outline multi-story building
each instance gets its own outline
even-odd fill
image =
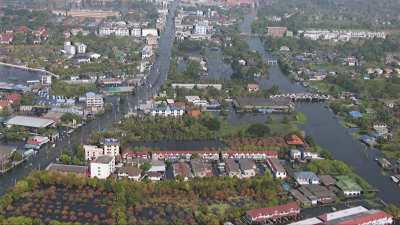
[[[104,155],[115,156],[121,155],[120,154],[120,144],[119,140],[112,138],[105,138],[102,143],[103,145]]]
[[[103,108],[104,104],[103,97],[102,95],[98,95],[93,92],[87,92],[86,95],[86,106],[89,108],[93,107],[96,108]]]
[[[72,56],[76,54],[76,48],[75,46],[70,43],[72,42],[65,42],[64,44],[64,48],[65,54],[69,55],[73,55]]]
[[[100,156],[104,155],[104,151],[103,149],[98,147],[99,146],[91,145],[83,145],[83,147],[85,154],[85,160],[93,160],[99,157]]]
[[[109,156],[103,155],[105,156],[100,156],[93,161],[90,162],[90,177],[93,178],[105,179],[109,177],[115,170],[115,157],[111,156]]]

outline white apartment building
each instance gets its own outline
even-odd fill
[[[153,28],[145,28],[143,29],[142,30],[142,37],[145,37],[149,35],[158,36],[158,32],[157,29]]]
[[[133,27],[131,30],[131,36],[137,37],[141,37],[142,33],[142,31],[140,27]]]
[[[115,157],[111,156],[99,156],[99,157],[94,160],[95,161],[90,162],[90,177],[92,178],[105,179],[109,177],[115,170]]]
[[[120,155],[120,144],[119,140],[112,138],[105,138],[103,141],[103,145],[104,155],[112,156],[116,156]]]
[[[82,43],[78,42],[79,43],[75,43],[76,51],[78,54],[82,54],[86,53],[87,45],[86,45]]]
[[[75,46],[70,43],[72,42],[65,42],[64,44],[64,48],[65,54],[70,55],[75,55],[76,53],[76,48]]]
[[[85,154],[85,160],[93,160],[99,157],[100,156],[104,155],[104,151],[103,149],[98,147],[99,146],[91,145],[83,145],[84,150]]]
[[[98,95],[93,92],[90,92],[86,93],[86,106],[88,107],[103,108],[104,104],[103,97],[102,95]]]

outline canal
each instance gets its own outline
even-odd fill
[[[357,140],[352,137],[350,130],[343,127],[333,113],[323,104],[298,104],[297,109],[305,114],[307,118],[307,123],[302,126],[302,129],[309,135],[313,136],[317,144],[330,151],[335,159],[343,161],[347,164],[360,176],[372,185],[374,189],[378,190],[378,196],[387,203],[393,203],[400,207],[400,200],[399,187],[394,184],[390,178],[381,174],[381,169],[374,160],[382,154],[376,149],[371,149],[367,148]],[[293,93],[307,91],[301,86],[292,82],[284,75],[279,66],[271,66],[268,71],[268,79],[259,79],[260,87],[267,88],[277,84],[282,92]],[[266,61],[269,57],[260,38],[248,36],[246,40],[251,49],[257,51]],[[253,13],[246,16],[240,26],[240,31],[247,34],[251,34],[251,24],[256,18]]]

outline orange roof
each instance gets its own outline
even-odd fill
[[[304,144],[303,140],[296,135],[293,134],[286,137],[286,143],[289,145],[304,145]]]

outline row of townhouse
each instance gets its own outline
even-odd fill
[[[319,39],[328,40],[333,40],[348,41],[352,39],[371,39],[376,38],[385,39],[386,37],[386,33],[384,32],[379,32],[360,30],[361,31],[353,30],[355,31],[349,30],[307,30],[305,31],[299,31],[300,34],[303,34],[303,37],[307,39],[314,40],[321,40]]]
[[[263,160],[271,158],[272,159],[277,159],[279,154],[275,151],[268,150],[260,151],[232,151],[234,150],[226,151],[206,151],[208,150],[200,151],[192,151],[190,150],[186,151],[182,150],[170,151],[163,151],[141,152],[136,152],[128,150],[124,150],[121,157],[125,160],[135,158],[143,158],[157,160],[167,160],[172,161],[181,159],[186,160],[190,160],[193,156],[197,156],[202,159],[207,160],[219,160],[221,155],[222,159],[242,159]]]
[[[151,35],[158,36],[158,30],[155,28],[141,28],[140,26],[136,25],[130,26],[132,25],[130,25],[124,21],[121,21],[117,22],[107,22],[103,24],[99,27],[98,34],[100,36],[111,36],[109,35],[121,36],[146,37],[147,35]]]

